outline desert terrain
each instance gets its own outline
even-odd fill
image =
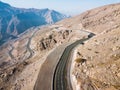
[[[86,41],[82,44],[77,45],[71,52],[72,52],[71,56],[72,63],[70,63],[70,68],[71,72],[70,73],[73,89],[74,90],[120,90],[120,34],[120,3],[117,4],[114,4],[101,7],[90,10],[85,12],[80,15],[73,17],[65,19],[52,25],[48,25],[41,27],[37,27],[31,28],[25,32],[19,35],[17,39],[15,39],[11,40],[0,47],[0,90],[33,90],[35,85],[39,78],[42,70],[48,71],[49,73],[51,67],[56,68],[52,66],[50,66],[58,63],[61,56],[67,46],[78,40],[80,40],[89,37],[89,33],[92,33],[96,35]],[[51,74],[46,75],[46,77],[50,78]],[[42,84],[45,85],[45,83]]]

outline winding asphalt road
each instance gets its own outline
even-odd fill
[[[86,38],[86,39],[79,40],[72,44],[66,47],[66,49],[65,49],[63,54],[62,57],[61,57],[59,62],[57,66],[54,74],[53,85],[53,90],[72,90],[72,87],[70,82],[66,82],[68,81],[67,78],[68,80],[67,75],[68,70],[66,69],[68,69],[67,65],[68,67],[69,57],[71,53],[71,51],[76,45],[81,44],[85,41],[89,39],[90,38]],[[69,78],[70,80],[70,77]]]
[[[31,41],[34,36],[38,30],[34,31],[34,32],[31,37],[30,37],[26,46],[28,51],[29,51],[30,55],[26,58],[28,59],[32,57],[34,52],[33,51],[30,47]]]
[[[28,38],[28,43],[26,45],[27,51],[31,54],[25,59],[28,59],[32,57],[34,52],[33,51],[30,47],[30,45],[31,41],[35,34],[38,30],[34,31],[32,35],[30,35],[32,36]],[[11,45],[11,50],[8,52],[10,57],[12,58],[10,59],[14,59],[14,55],[12,53],[14,49],[14,47],[11,43],[10,47]]]
[[[11,57],[12,60],[14,58],[14,54],[13,56],[12,52],[14,49],[15,48],[11,45],[13,44],[9,45],[11,46],[11,50],[8,52],[10,57]]]
[[[88,38],[82,39],[77,41],[70,45],[66,47],[63,54],[60,59],[59,63],[58,63],[54,74],[53,81],[53,90],[73,90],[72,87],[70,80],[70,75],[69,76],[68,78],[68,74],[70,74],[69,64],[71,64],[69,62],[71,54],[72,49],[77,45],[79,44],[83,44],[84,42],[85,41],[89,39],[95,35],[92,33],[91,32],[88,36]]]
[[[32,35],[28,38],[28,41],[26,45],[26,48],[30,54],[29,55],[29,56],[24,59],[25,61],[26,60],[32,57],[34,52],[33,51],[30,47],[30,44],[32,39],[38,30],[35,30]],[[10,46],[11,48],[8,52],[8,53],[11,59],[14,59],[14,55],[12,53],[14,49],[14,47],[11,43]],[[2,68],[3,71],[11,67],[13,67],[13,64],[9,65],[9,66],[4,68],[3,70]],[[23,59],[21,62],[18,63],[21,63],[23,62]],[[16,64],[15,62],[14,65]]]
[[[70,71],[68,71],[70,67],[69,63],[70,65],[70,62],[69,61],[72,49],[77,45],[79,44],[83,44],[83,42],[89,39],[93,36],[95,35],[91,33],[88,36],[88,38],[82,39],[77,41],[70,45],[65,48],[62,48],[62,50],[61,49],[60,47],[56,47],[58,48],[54,51],[53,52],[55,53],[51,53],[48,57],[47,59],[43,64],[41,69],[40,70],[40,74],[39,72],[38,78],[35,84],[34,89],[35,90],[72,90],[72,86],[70,80],[70,76],[69,74],[69,78],[68,75]],[[61,57],[60,54],[62,53],[63,53]],[[63,50],[65,51],[61,51]],[[56,61],[57,60],[59,61]]]

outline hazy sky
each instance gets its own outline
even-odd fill
[[[8,3],[13,6],[15,7],[28,8],[36,8],[40,9],[45,8],[53,9],[66,14],[74,15],[79,14],[84,11],[90,9],[101,6],[108,4],[115,3],[120,3],[120,0],[0,0],[7,3]]]

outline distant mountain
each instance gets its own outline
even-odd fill
[[[25,31],[29,28],[35,26],[39,26],[49,24],[51,24],[61,20],[67,17],[67,16],[64,15],[56,11],[47,9],[36,9],[30,8],[32,9],[17,8],[13,7],[8,4],[4,3],[0,1],[0,44],[4,43],[6,41],[10,38],[14,38],[18,36],[17,35]]]

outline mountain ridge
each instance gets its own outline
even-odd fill
[[[40,26],[48,24],[52,24],[65,18],[67,18],[67,16],[56,11],[48,9],[48,8],[43,9],[39,9],[29,8],[31,9],[20,8],[12,7],[11,5],[4,3],[0,1],[0,42],[1,42],[0,44],[2,44],[8,40],[9,38],[13,38],[18,36],[17,35],[34,26]]]

